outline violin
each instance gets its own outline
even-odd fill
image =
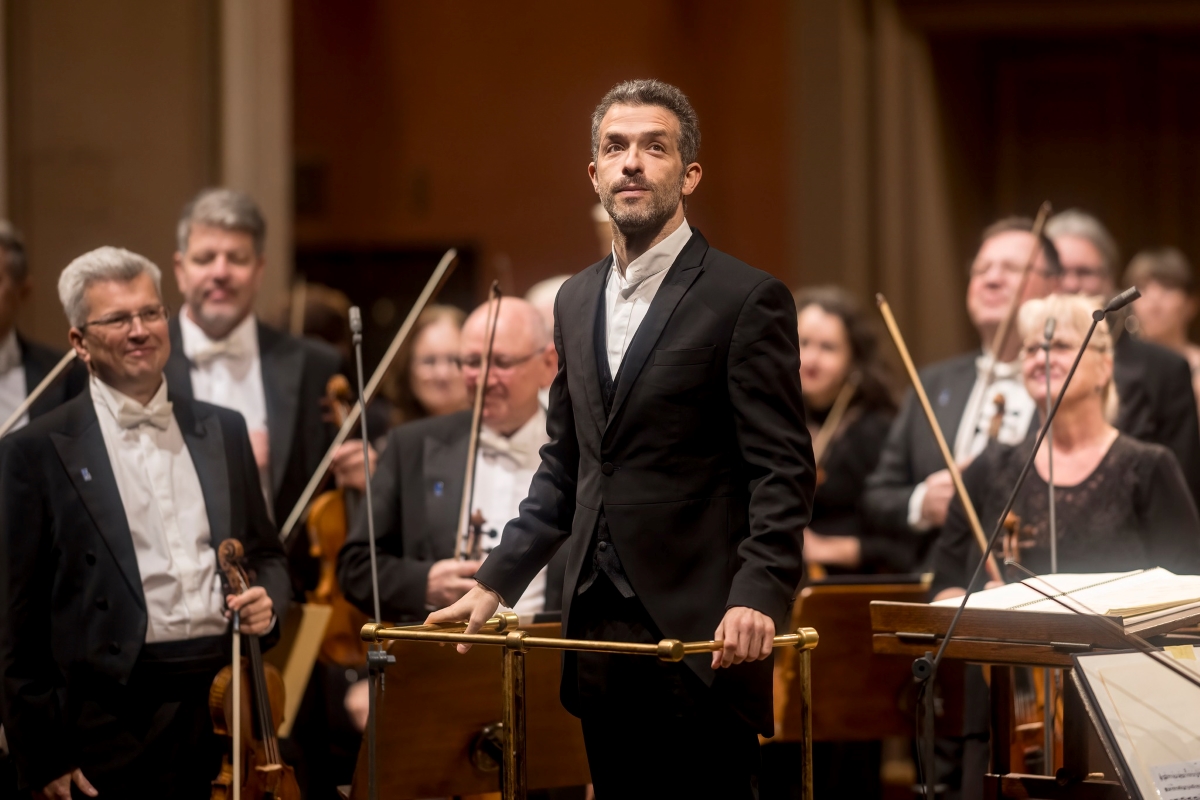
[[[215,734],[232,738],[232,752],[224,755],[221,769],[212,784],[211,800],[299,800],[301,796],[292,767],[285,764],[281,758],[276,732],[281,722],[285,699],[285,689],[281,675],[276,668],[263,662],[258,636],[246,636],[249,658],[237,658],[236,663],[222,668],[214,680],[209,692],[209,707]],[[237,539],[226,539],[218,548],[219,566],[226,577],[233,593],[240,594],[250,587],[242,565],[243,548]]]
[[[310,544],[309,554],[319,562],[319,578],[316,588],[308,594],[309,602],[333,608],[319,652],[323,660],[344,667],[358,667],[366,663],[366,644],[360,636],[361,627],[368,622],[368,617],[348,602],[339,587],[336,574],[338,553],[346,541],[349,523],[361,498],[357,491],[335,488],[318,495],[312,502],[306,524]],[[326,402],[335,425],[341,427],[353,406],[353,397],[348,379],[341,375],[333,375],[326,386]]]

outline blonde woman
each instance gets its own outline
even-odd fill
[[[1178,573],[1200,573],[1200,519],[1174,454],[1160,445],[1143,443],[1117,431],[1113,424],[1118,406],[1113,381],[1112,339],[1106,324],[1099,323],[1053,422],[1053,436],[1058,568],[1060,572],[1107,572],[1161,566]],[[1026,388],[1040,409],[1046,404],[1045,354],[1041,346],[1046,319],[1055,318],[1056,326],[1050,351],[1050,392],[1056,398],[1100,301],[1080,296],[1054,295],[1026,302],[1021,309],[1017,327],[1023,342],[1023,376]],[[1049,572],[1048,487],[1048,449],[1043,445],[1012,509],[1019,521],[1015,536],[996,548],[998,557],[1015,555],[1026,568],[1038,573]],[[992,445],[964,472],[964,480],[987,533],[993,526],[1033,445],[1033,436],[1017,446]],[[980,556],[959,501],[953,501],[934,555],[934,589],[939,598],[961,594]]]

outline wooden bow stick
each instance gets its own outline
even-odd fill
[[[982,553],[987,553],[987,569],[992,580],[1003,580],[993,554],[989,552],[988,544],[973,504],[967,492],[959,469],[948,446],[901,333],[886,299],[882,294],[876,294],[876,300],[889,333],[893,339],[919,402],[925,414],[949,472],[957,494],[964,508],[973,534]]]
[[[457,263],[457,251],[451,247],[443,256],[388,348],[364,389],[364,403],[370,402],[397,354],[425,307],[441,288]],[[344,443],[359,420],[361,405],[354,403],[329,448],[291,512],[280,529],[280,538],[286,542],[290,540],[296,526],[312,498],[323,482],[330,468],[335,451]]]
[[[483,410],[502,295],[498,280],[494,280],[490,289],[485,330],[485,341],[473,409],[472,423],[470,431],[464,481],[464,489],[461,502],[454,556],[456,560],[469,560],[477,558],[483,520],[481,515],[472,514],[474,495],[477,450]]]
[[[76,359],[76,352],[72,347],[55,366],[0,427],[0,438],[8,433],[17,422],[46,390],[71,364]]]

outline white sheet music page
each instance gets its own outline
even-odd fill
[[[1176,575],[1163,567],[1129,572],[1081,574],[1062,573],[1042,576],[974,593],[969,599],[967,607],[972,609],[1023,610],[1057,613],[1093,613],[1124,617],[1130,617],[1178,607],[1200,601],[1200,575]],[[956,608],[962,600],[957,597],[936,602],[931,605]],[[1037,591],[1033,586],[1062,600],[1068,608]]]

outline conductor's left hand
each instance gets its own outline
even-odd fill
[[[250,635],[261,635],[269,631],[274,614],[272,600],[267,594],[265,588],[258,586],[252,586],[240,595],[227,595],[226,600],[228,610],[225,616],[230,617],[232,611],[240,611],[240,628],[242,633]]]
[[[724,641],[724,649],[713,652],[712,669],[768,658],[772,650],[775,628],[773,620],[765,614],[747,607],[734,606],[727,610],[714,635],[714,641]]]

